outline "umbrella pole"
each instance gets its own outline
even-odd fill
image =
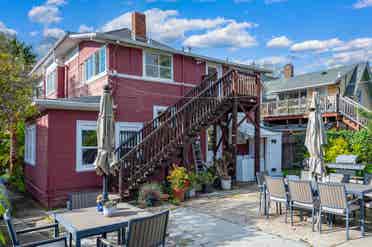
[[[108,175],[104,174],[103,177],[103,191],[102,195],[103,197],[103,201],[108,201],[108,179],[109,181]]]

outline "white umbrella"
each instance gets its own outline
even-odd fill
[[[113,102],[111,94],[111,90],[109,86],[105,84],[103,94],[100,101],[100,110],[97,122],[97,143],[98,149],[97,156],[94,162],[97,174],[103,175],[103,196],[104,200],[107,200],[108,175],[110,174],[110,164],[114,161],[115,153],[114,155],[115,143],[115,132],[114,125],[115,125],[113,113]]]
[[[327,144],[327,140],[323,121],[321,112],[319,106],[319,100],[318,93],[314,91],[312,99],[310,106],[310,112],[308,118],[308,123],[306,133],[305,146],[307,147],[310,157],[308,162],[310,170],[316,177],[323,177],[325,171],[323,161],[323,154],[322,145]]]

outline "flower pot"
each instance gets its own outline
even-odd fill
[[[103,207],[103,215],[106,217],[111,217],[116,211],[116,207]]]
[[[221,186],[223,190],[231,190],[231,178],[229,179],[222,179],[221,177]]]
[[[185,189],[173,189],[173,194],[174,198],[180,201],[181,202],[183,202],[185,198]]]

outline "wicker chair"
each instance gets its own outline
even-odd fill
[[[304,181],[288,180],[288,187],[290,203],[290,212],[291,224],[293,227],[293,211],[295,208],[300,209],[301,217],[302,221],[302,209],[306,210],[310,210],[312,213],[312,229],[314,232],[314,228],[316,212],[319,208],[319,201],[314,197],[311,184],[311,181]]]
[[[359,205],[355,204],[359,200],[352,200],[348,201],[346,192],[344,184],[330,183],[318,183],[319,198],[320,202],[319,213],[319,232],[321,232],[321,224],[322,226],[321,217],[322,213],[327,213],[331,215],[338,215],[346,217],[346,239],[349,240],[349,227],[350,215],[355,211],[360,209]]]
[[[279,205],[280,212],[278,213],[281,213],[281,205],[284,204],[285,206],[285,221],[287,224],[287,216],[289,203],[285,185],[284,178],[282,177],[275,177],[265,176],[265,182],[269,197],[267,209],[267,213],[266,217],[268,218],[271,204],[271,202],[275,202],[277,206]]]
[[[119,245],[110,242],[104,238],[97,238],[97,247],[117,247],[121,246],[130,247],[148,247],[165,246],[166,234],[167,227],[169,215],[169,210],[161,213],[148,217],[141,218],[130,221],[125,245]]]
[[[29,228],[17,231],[16,232],[12,222],[12,218],[9,209],[7,209],[3,216],[4,221],[7,227],[10,238],[11,243],[13,247],[67,247],[67,241],[66,237],[58,237],[59,231],[58,224],[54,224],[43,226],[33,228]],[[54,234],[55,238],[46,240],[41,240],[36,242],[28,243],[20,243],[19,238],[18,240],[18,235],[32,233],[30,232],[35,232],[45,230],[47,229],[54,229]]]
[[[264,195],[265,191],[264,182],[264,176],[267,175],[267,172],[257,172],[256,175],[256,180],[258,185],[259,193],[259,214],[263,213],[262,212],[262,206],[264,202]],[[265,204],[264,207],[266,206]]]

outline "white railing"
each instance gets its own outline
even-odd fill
[[[351,99],[347,97],[344,97],[340,96],[339,99],[339,112],[351,120],[357,123],[362,126],[367,126],[368,122],[367,118],[360,113],[363,111],[368,112],[372,112],[365,107]]]
[[[302,115],[308,113],[309,106],[311,102],[311,98],[294,98],[296,99],[279,100],[271,102],[266,102],[262,103],[261,108],[261,117],[278,116]],[[320,99],[320,108],[323,113],[333,112],[337,112],[337,96],[321,96]]]

